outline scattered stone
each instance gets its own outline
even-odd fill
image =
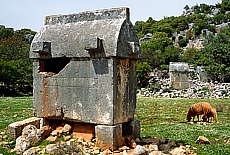
[[[165,154],[161,151],[153,151],[148,154],[150,155],[167,155]]]
[[[62,132],[66,133],[70,132],[72,128],[69,124],[65,124],[62,130]]]
[[[31,144],[29,138],[23,135],[19,136],[16,140],[16,144],[14,150],[15,151],[19,153],[21,153],[28,149],[31,145],[29,144]]]
[[[121,153],[122,152],[125,150],[130,150],[130,148],[126,146],[123,146],[118,149]]]
[[[82,143],[85,141],[83,137],[79,137],[77,140],[77,142]]]
[[[137,145],[135,149],[134,150],[134,155],[146,155],[147,154],[147,150],[142,146],[141,145]]]
[[[67,141],[71,139],[72,137],[72,135],[66,135],[68,136],[63,136],[65,142],[66,141]]]
[[[23,153],[23,155],[36,155],[37,152],[41,150],[40,149],[39,147],[32,147],[30,148]]]
[[[46,151],[49,153],[51,153],[57,150],[58,149],[56,144],[48,144],[46,147]]]
[[[51,127],[49,126],[43,126],[39,129],[37,129],[37,133],[39,136],[39,142],[43,141],[45,138],[49,136],[52,131]]]
[[[137,148],[136,147],[137,145],[135,141],[133,140],[129,142],[129,145],[131,149]]]
[[[149,150],[150,152],[154,151],[158,151],[158,145],[154,144],[150,144],[149,146]]]
[[[198,144],[211,144],[211,143],[207,138],[203,136],[199,136],[196,142]]]
[[[28,138],[30,143],[37,143],[39,141],[39,137],[37,133],[37,129],[36,126],[32,125],[27,125],[27,126],[23,128],[22,132],[22,136],[27,137]]]
[[[167,151],[171,149],[171,147],[167,144],[162,144],[159,146],[159,150],[162,151]]]
[[[186,148],[183,146],[179,146],[181,147],[177,147],[169,152],[171,153],[169,154],[174,155],[182,155],[186,154]]]
[[[61,137],[62,133],[62,130],[53,130],[51,133],[52,137],[53,136]]]
[[[49,136],[49,137],[45,139],[48,141],[53,142],[57,141],[58,137],[56,136],[51,136],[53,135]]]

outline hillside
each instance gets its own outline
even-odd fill
[[[136,31],[141,43],[142,59],[139,63],[147,62],[147,65],[151,68],[150,71],[156,68],[163,70],[168,68],[170,62],[175,62],[182,61],[195,66],[203,66],[211,78],[216,81],[223,82],[230,82],[230,70],[229,65],[230,58],[229,53],[230,49],[229,45],[230,35],[230,2],[227,0],[223,0],[222,3],[211,5],[203,4],[192,6],[185,5],[184,10],[181,16],[175,17],[174,16],[166,17],[158,22],[151,17],[149,17],[147,21],[137,21],[135,24]]]

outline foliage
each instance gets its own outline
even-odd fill
[[[180,58],[180,60],[189,64],[193,64],[196,59],[196,57],[199,51],[195,48],[193,47],[194,48],[189,48],[183,52],[183,53]]]
[[[229,63],[229,41],[225,42],[221,42],[224,40],[230,40],[230,28],[221,29],[221,33],[214,37],[219,39],[213,39],[209,36],[209,32],[213,33],[220,32],[215,29],[215,24],[222,24],[223,22],[227,23],[230,17],[230,13],[226,12],[230,10],[230,2],[227,0],[222,0],[222,3],[217,3],[216,5],[198,4],[190,8],[187,4],[184,8],[185,12],[181,16],[175,17],[164,17],[164,19],[157,21],[150,17],[148,19],[146,22],[141,21],[137,21],[134,25],[139,38],[143,36],[148,33],[152,33],[152,38],[147,42],[141,42],[141,50],[143,58],[142,61],[144,62],[148,62],[152,69],[156,68],[160,69],[168,67],[170,61],[184,61],[190,64],[197,65],[204,65],[207,71],[213,80],[228,82],[230,81]],[[202,36],[204,41],[205,39],[206,44],[204,44],[205,48],[201,51],[193,48],[183,51],[182,48],[186,47],[189,40],[193,40]],[[180,39],[176,42],[172,42],[176,39],[171,38],[175,33],[180,33],[186,38]],[[185,14],[187,10],[188,14]]]
[[[198,59],[194,62],[198,65],[200,65],[204,66],[204,67],[207,72],[213,79],[221,82],[226,81],[230,81],[230,43],[229,45],[230,38],[227,34],[223,33],[218,33],[218,34],[214,36],[212,35],[207,36],[207,38],[205,41],[205,47],[198,55]]]
[[[185,39],[180,39],[178,42],[178,43],[180,47],[186,47],[187,45],[187,40]]]
[[[143,88],[147,86],[148,85],[149,77],[150,79],[149,73],[151,72],[151,68],[149,64],[146,62],[140,62],[138,63],[137,64],[137,70],[136,68],[137,80],[138,86],[139,88]]]
[[[30,35],[34,35],[36,33],[28,29],[24,29],[15,31],[12,29],[1,27],[0,34],[0,83],[1,81],[0,95],[12,95],[27,94],[32,91],[32,62],[29,58],[29,53],[30,45],[26,39],[25,40],[25,35],[30,34]]]

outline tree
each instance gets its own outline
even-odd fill
[[[148,86],[148,82],[150,78],[150,74],[149,74],[151,71],[151,66],[146,62],[139,62],[138,64],[137,62],[137,67],[136,71],[137,77],[137,84],[139,88],[144,88]]]
[[[12,91],[11,92],[11,96],[13,92],[14,94],[15,95],[22,94],[30,92],[32,92],[32,62],[29,58],[29,55],[30,45],[26,40],[24,35],[26,34],[24,30],[20,31],[13,31],[13,36],[11,31],[8,31],[8,29],[9,28],[2,28],[7,30],[1,30],[1,32],[9,32],[11,33],[4,33],[8,35],[4,35],[0,40],[0,82],[4,84],[4,90]],[[30,32],[28,28],[26,32]],[[34,34],[36,33],[34,32],[30,31]]]
[[[180,60],[189,64],[193,64],[195,62],[196,58],[196,57],[199,52],[196,48],[192,47],[193,48],[188,48],[188,49],[184,51],[180,58]]]
[[[230,36],[227,35],[223,33],[217,33],[217,35],[209,35],[205,41],[205,48],[199,53],[199,57],[196,61],[195,63],[198,65],[202,65],[210,76],[211,76],[213,80],[216,80],[220,82],[229,82],[230,80],[230,43],[229,45]]]
[[[153,68],[158,68],[163,64],[165,63],[165,60],[163,56],[166,48],[169,46],[172,46],[173,44],[172,40],[168,38],[166,33],[162,32],[158,32],[153,34],[152,39],[150,39],[150,41],[142,43],[140,48],[142,52],[142,61],[148,62],[149,65]]]
[[[175,62],[179,61],[179,56],[182,51],[180,48],[176,48],[173,46],[167,46],[164,53],[163,54],[163,55],[165,62],[166,65],[169,65],[170,62]]]

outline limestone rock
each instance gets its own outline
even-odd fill
[[[62,130],[62,132],[66,133],[71,131],[72,128],[71,125],[67,124],[65,124]]]
[[[199,136],[196,142],[198,144],[211,144],[211,143],[207,138],[203,136]]]
[[[30,142],[29,138],[23,135],[19,136],[16,140],[16,144],[14,150],[15,151],[19,153],[21,153],[28,149],[30,146]]]
[[[179,146],[181,147],[177,147],[169,152],[171,153],[169,154],[174,155],[182,155],[186,154],[186,150],[184,146]]]
[[[39,138],[39,142],[40,142],[50,135],[50,134],[52,130],[50,126],[43,126],[39,129],[37,129],[37,133]]]
[[[33,147],[29,149],[24,152],[23,155],[36,155],[37,151],[41,150],[38,148],[40,147]]]
[[[147,151],[143,146],[139,145],[138,144],[134,150],[134,155],[147,155]]]
[[[57,141],[58,137],[56,136],[51,136],[53,135],[49,136],[49,137],[45,139],[48,141],[53,142]]]
[[[48,144],[46,147],[46,151],[50,153],[53,152],[58,149],[56,145],[57,144]]]
[[[158,151],[158,145],[154,144],[150,144],[149,146],[149,150],[150,152],[154,151]]]
[[[150,155],[167,155],[165,154],[161,151],[153,151],[148,154]]]
[[[24,136],[28,138],[30,143],[37,143],[39,140],[38,133],[37,135],[37,130],[36,126],[32,125],[27,125],[27,126],[23,128],[22,132],[22,136]]]

